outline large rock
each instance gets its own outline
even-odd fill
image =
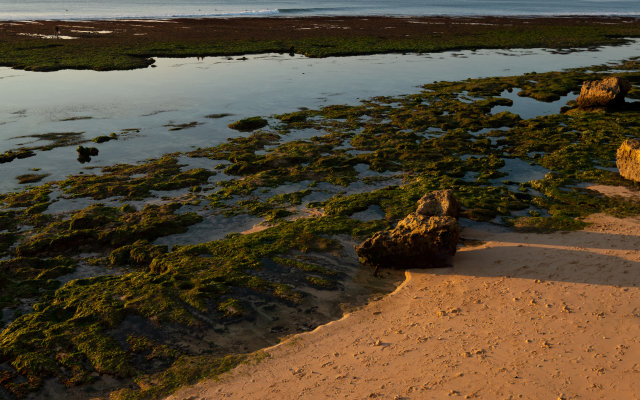
[[[413,213],[399,223],[397,227],[390,231],[380,231],[359,246],[356,250],[361,262],[376,267],[388,268],[439,267],[448,265],[450,257],[454,255],[459,237],[459,227],[456,219],[448,216],[440,217],[427,217]]]
[[[441,267],[449,265],[450,258],[455,254],[460,234],[457,218],[460,207],[451,190],[444,190],[426,194],[418,203],[418,210],[399,222],[395,229],[388,231],[382,231],[375,234],[360,245],[355,248],[361,262],[377,268],[412,268]]]
[[[617,166],[622,177],[633,181],[640,182],[640,139],[628,139],[617,149]]]
[[[613,107],[624,103],[624,98],[631,88],[631,84],[625,79],[617,77],[610,77],[602,80],[594,81],[585,81],[582,86],[580,94],[576,101],[579,107],[584,108]]]

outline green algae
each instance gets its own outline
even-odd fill
[[[50,175],[45,173],[46,174],[25,174],[17,176],[16,178],[20,184],[35,183],[36,183],[40,181]]]
[[[90,371],[124,378],[144,375],[144,367],[141,371],[133,365],[128,351],[110,337],[107,331],[115,328],[130,314],[141,316],[156,324],[171,323],[206,329],[213,328],[199,316],[204,313],[221,320],[242,316],[242,302],[228,296],[237,286],[266,296],[272,296],[286,302],[299,303],[303,295],[287,284],[265,280],[250,272],[259,267],[263,258],[278,254],[285,254],[294,249],[305,252],[335,248],[337,244],[318,235],[350,231],[353,221],[326,218],[317,220],[289,222],[254,235],[232,236],[225,240],[194,246],[185,246],[166,254],[159,250],[148,268],[122,275],[75,280],[58,289],[44,301],[35,305],[32,313],[19,317],[0,334],[0,360],[11,360],[16,372],[29,380],[28,390],[37,388],[45,376],[56,376],[63,381],[85,382]],[[73,376],[60,372],[61,354],[76,354],[84,369]],[[334,284],[313,274],[308,279],[310,285],[326,287]],[[18,395],[20,389],[10,382],[6,387]],[[133,248],[149,247],[148,243],[135,242]],[[192,357],[187,354],[176,358],[175,364],[184,357]],[[118,260],[126,263],[126,256]],[[129,249],[129,260],[134,251]],[[217,297],[219,302],[210,304]]]
[[[322,207],[325,213],[347,216],[375,204],[382,206],[390,221],[408,210],[422,192],[442,187],[453,187],[465,206],[464,215],[472,219],[488,221],[531,207],[532,196],[496,186],[495,180],[505,175],[503,158],[517,157],[552,170],[570,174],[574,171],[598,177],[594,181],[604,181],[598,166],[612,165],[612,155],[625,135],[634,136],[628,130],[622,135],[607,134],[613,124],[618,133],[624,132],[617,115],[600,119],[579,113],[545,116],[525,121],[511,112],[492,114],[491,109],[496,106],[512,106],[512,100],[496,97],[506,90],[543,101],[552,101],[579,89],[582,80],[598,78],[607,67],[600,66],[567,71],[499,78],[476,79],[459,82],[439,82],[425,86],[423,93],[396,98],[376,98],[355,106],[339,105],[275,116],[284,124],[278,128],[285,136],[279,139],[275,134],[252,135],[212,149],[195,151],[191,156],[203,156],[233,162],[224,168],[226,174],[243,178],[220,183],[222,189],[210,196],[211,204],[223,208],[233,199],[231,210],[266,216],[273,210],[273,199],[261,200],[255,194],[260,187],[307,181],[347,185],[359,178],[353,166],[361,164],[376,172],[397,171],[422,181],[414,195],[408,185],[360,194],[334,197],[323,203],[313,203],[311,207]],[[310,127],[326,134],[304,141],[287,141],[286,133]],[[569,208],[570,202],[556,191],[545,197],[545,207],[558,202]],[[339,148],[346,142],[361,154],[353,155]],[[470,173],[476,174],[475,181],[461,180]],[[626,70],[637,68],[637,63],[626,62]],[[600,126],[593,131],[585,130],[585,124],[594,127],[594,122]],[[531,152],[545,153],[537,158],[528,157]],[[478,130],[498,129],[481,134],[472,134]],[[635,123],[626,118],[625,127]],[[490,137],[500,137],[493,145]]]
[[[24,241],[16,247],[16,253],[23,256],[56,253],[56,254],[81,251],[92,251],[107,248],[116,248],[139,239],[153,240],[159,237],[186,231],[186,227],[203,220],[194,213],[174,214],[181,204],[175,203],[160,205],[146,205],[141,211],[136,211],[128,207],[117,208],[96,204],[72,214],[68,218],[53,222],[44,229]],[[137,248],[130,251],[143,251]]]
[[[215,176],[215,172],[202,169],[193,169],[182,172],[183,165],[179,164],[175,154],[170,154],[158,159],[148,161],[139,165],[133,165],[121,164],[102,168],[102,175],[89,175],[85,174],[73,176],[61,182],[60,186],[65,193],[74,197],[89,197],[98,200],[120,195],[126,199],[142,199],[151,195],[150,190],[163,191],[192,187],[206,183],[210,176]]]
[[[260,117],[256,116],[257,117],[252,117],[239,120],[228,125],[229,128],[243,132],[253,131],[254,130],[259,129],[267,125],[268,123],[266,120]]]
[[[91,141],[98,144],[107,142],[113,140],[117,140],[117,134],[114,132],[109,135],[110,136],[103,135],[93,138]]]
[[[31,149],[27,149],[21,148],[22,149],[10,150],[0,154],[0,163],[5,163],[10,162],[16,159],[22,159],[34,156],[35,154]]]
[[[109,256],[109,261],[112,265],[121,266],[125,265],[142,266],[149,266],[153,259],[168,252],[167,246],[151,245],[148,240],[138,240],[133,243],[118,248],[112,251]]]
[[[9,260],[0,261],[0,309],[10,307],[14,307],[19,304],[19,299],[32,298],[40,297],[44,293],[51,293],[59,287],[60,283],[54,278],[73,272],[75,268],[76,262],[69,258],[61,256],[50,258],[22,257],[16,257]],[[16,237],[12,238],[3,237],[4,240],[15,241]]]

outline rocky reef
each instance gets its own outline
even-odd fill
[[[432,267],[440,267],[449,265],[449,258],[455,254],[459,235],[459,228],[457,220],[460,206],[451,189],[430,192],[419,200],[417,210],[399,222],[393,230],[378,232],[355,249],[361,262],[379,268]]]

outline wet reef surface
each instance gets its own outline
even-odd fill
[[[352,105],[334,105],[254,118],[237,124],[248,131],[219,145],[170,154],[135,164],[118,164],[94,169],[42,184],[33,180],[24,190],[0,195],[0,306],[3,311],[0,338],[0,398],[76,398],[109,397],[116,399],[156,398],[203,377],[219,374],[242,362],[257,360],[266,355],[255,351],[287,335],[307,330],[341,315],[346,304],[360,304],[375,293],[391,289],[394,279],[374,279],[370,270],[359,265],[353,246],[374,232],[390,228],[415,209],[417,200],[429,191],[451,187],[461,204],[463,225],[484,221],[510,229],[541,231],[581,229],[585,224],[583,217],[598,211],[620,216],[640,214],[640,205],[625,199],[607,197],[584,188],[588,182],[637,187],[619,176],[615,167],[616,150],[626,138],[640,136],[639,60],[563,71],[427,84],[416,94],[371,98]],[[573,101],[583,81],[615,75],[632,82],[627,103],[618,109],[579,110]],[[530,102],[550,105],[543,114],[531,115]]]
[[[154,63],[153,57],[196,57],[265,53],[300,54],[311,57],[323,57],[383,53],[434,52],[466,49],[545,48],[564,49],[622,43],[625,37],[638,37],[640,33],[640,19],[633,17],[446,17],[392,17],[368,16],[362,17],[243,18],[211,18],[144,20],[72,21],[12,21],[0,22],[0,65],[21,69],[48,71],[64,69],[121,70],[148,67]]]

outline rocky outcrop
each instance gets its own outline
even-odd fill
[[[617,149],[617,166],[622,177],[636,182],[640,182],[640,139],[628,139]]]
[[[450,257],[454,255],[459,237],[459,229],[457,218],[460,207],[451,190],[444,190],[429,193],[419,200],[417,211],[407,216],[391,231],[382,231],[375,234],[360,245],[355,248],[361,262],[376,268],[412,268],[441,267],[449,265]]]
[[[618,106],[624,103],[624,98],[631,88],[631,84],[625,79],[617,77],[610,77],[602,80],[594,81],[585,81],[582,86],[580,94],[576,101],[579,107],[584,108],[613,107]]]

